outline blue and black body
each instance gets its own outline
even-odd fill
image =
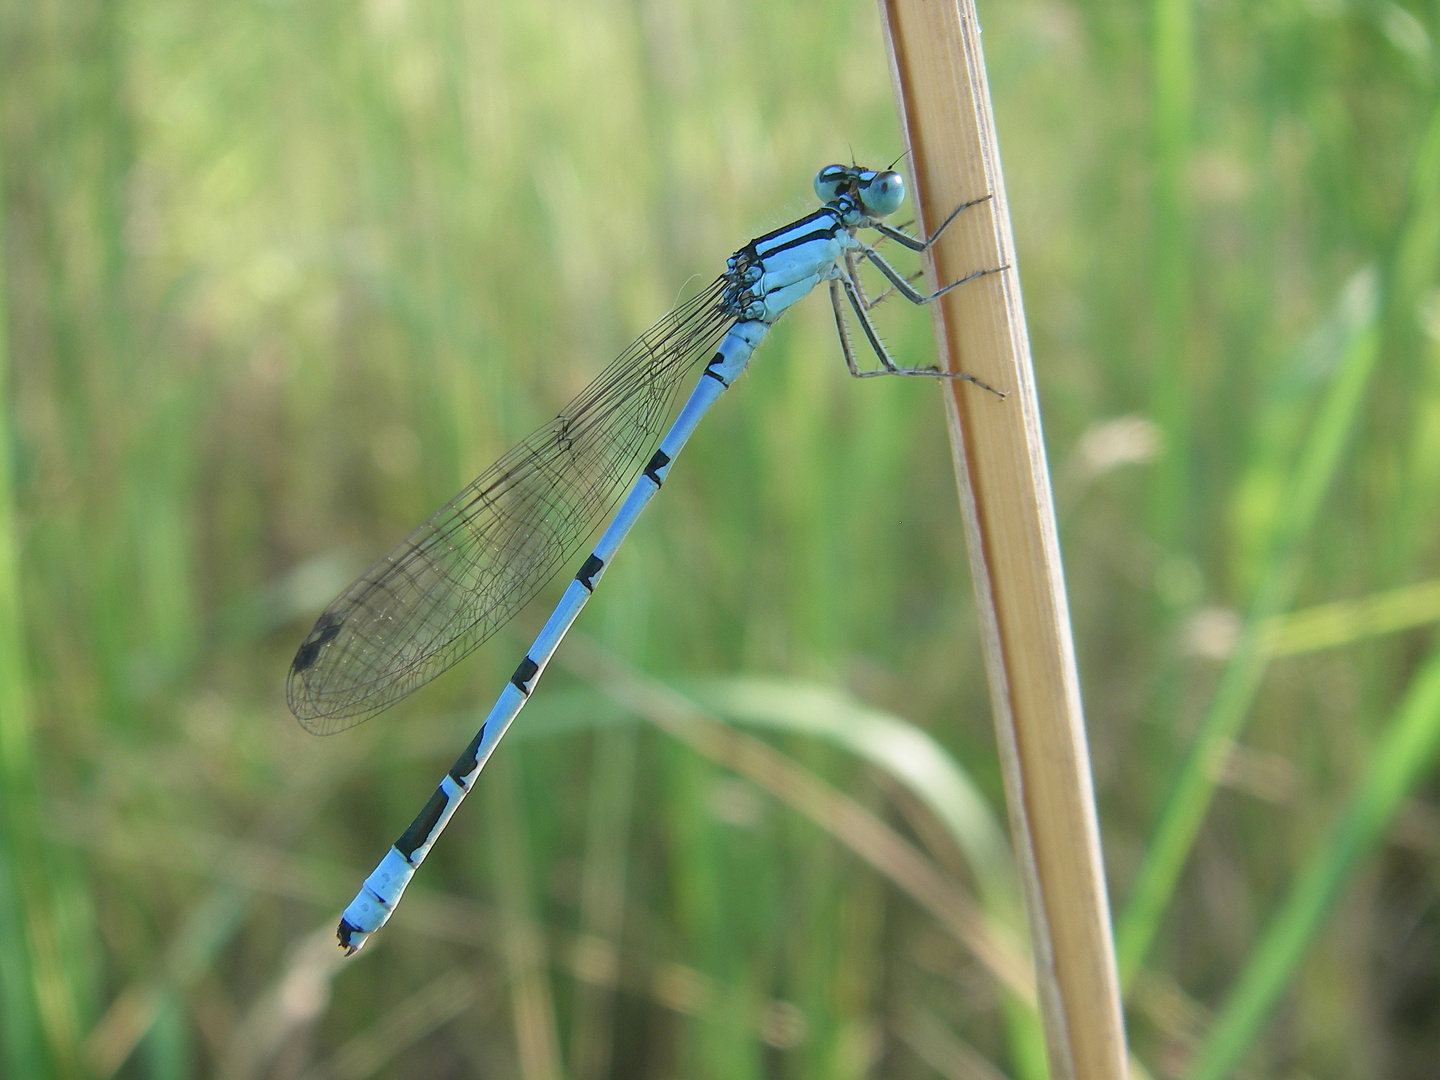
[[[307,729],[324,735],[360,723],[435,677],[475,648],[515,614],[567,562],[624,492],[623,500],[476,734],[425,807],[365,882],[338,925],[340,945],[351,954],[389,919],[404,890],[518,713],[624,540],[706,412],[743,372],[775,321],[822,282],[828,282],[847,367],[854,376],[894,375],[964,379],[1003,396],[972,376],[929,368],[901,368],[892,361],[868,317],[873,306],[894,292],[917,304],[926,304],[962,283],[999,270],[981,270],[926,296],[857,235],[866,228],[920,253],[973,201],[956,209],[929,240],[919,240],[884,222],[904,203],[904,181],[896,172],[831,164],[818,173],[813,186],[823,205],[811,214],[748,243],[731,257],[721,277],[648,330],[550,423],[519,444],[359,579],[325,610],[297,652],[286,687],[292,711]],[[863,371],[856,361],[846,321],[849,307],[881,366]],[[668,431],[654,444],[682,380],[706,357],[702,374]],[[867,298],[856,273],[862,258],[883,273],[892,288],[873,301]]]

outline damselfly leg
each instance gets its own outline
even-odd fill
[[[947,228],[966,210],[993,199],[993,194],[988,194],[960,205],[938,226],[928,239],[921,240],[881,221],[877,221],[869,226],[889,238],[916,252],[924,252],[936,242]]]
[[[884,239],[892,239],[913,251],[922,252],[929,249],[952,222],[965,210],[989,200],[992,196],[988,195],[958,206],[927,240],[921,240],[878,221],[873,225],[882,235],[875,245],[863,245],[845,255],[840,276],[830,282],[830,294],[841,344],[849,373],[856,378],[885,376],[948,378],[968,381],[1002,398],[1007,395],[972,375],[958,372],[947,372],[935,367],[903,368],[895,364],[867,313],[896,292],[913,304],[926,305],[958,287],[976,279],[1005,270],[1007,266],[976,271],[927,295],[914,288],[911,282],[920,275],[904,276],[875,250]],[[862,370],[855,359],[845,309],[845,300],[849,303],[872,350],[880,361],[880,369]],[[890,283],[890,288],[872,300],[866,296],[858,274],[859,257],[869,260]]]

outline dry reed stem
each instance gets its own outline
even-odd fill
[[[1114,1080],[1126,1076],[1126,1048],[1081,703],[1049,480],[1007,206],[973,0],[880,0],[922,227],[942,221],[955,206],[990,193],[993,200],[961,215],[932,251],[934,282],[954,281],[978,269],[1010,267],[955,290],[932,308],[940,352],[952,371],[967,372],[1010,394],[1004,401],[960,380],[947,385],[947,408],[1014,838],[1035,946],[1038,986],[1053,1076],[1078,1080]]]

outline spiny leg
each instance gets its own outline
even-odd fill
[[[947,378],[968,381],[1003,399],[1007,395],[974,376],[965,373],[944,371],[936,367],[914,368],[900,368],[893,361],[870,320],[854,282],[843,277],[837,282],[831,281],[831,296],[842,346],[850,373],[857,378],[867,378],[885,375],[913,377]],[[842,287],[867,339],[882,366],[879,370],[861,371],[854,358],[843,308],[838,295]]]
[[[849,280],[854,284],[866,311],[872,310],[887,299],[896,294],[898,290],[893,286],[874,299],[868,298],[864,291],[863,284],[858,273],[858,260],[855,252],[847,250],[844,257]],[[919,271],[906,277],[907,282],[912,283],[919,279],[923,276],[923,271]],[[879,247],[878,243],[872,247]]]
[[[913,218],[893,227],[891,227],[909,236],[907,230],[914,226],[915,222]],[[889,238],[882,234],[872,246],[878,248]]]
[[[959,286],[981,277],[1002,272],[1010,267],[1004,266],[976,271],[927,295],[916,290],[903,275],[871,247],[863,247],[859,250],[863,256],[879,269],[882,274],[892,283],[893,290],[898,292],[912,303],[919,305],[928,304]]]
[[[832,279],[829,283],[830,298],[836,321],[838,335],[848,370],[853,377],[864,378],[882,372],[861,372],[855,359],[850,339],[848,326],[844,311],[840,280]]]
[[[875,222],[872,227],[884,236],[892,239],[913,251],[924,252],[936,242],[948,226],[965,210],[985,202],[993,198],[992,193],[965,203],[956,208],[926,240],[919,239],[883,222]]]
[[[941,224],[927,240],[921,240],[883,222],[875,222],[873,226],[881,235],[874,245],[862,246],[861,254],[872,262],[893,285],[873,301],[865,298],[857,271],[855,253],[846,251],[846,268],[849,272],[849,279],[855,286],[866,311],[870,310],[895,292],[899,292],[914,304],[926,304],[964,283],[989,274],[998,273],[1010,267],[1004,266],[975,272],[926,296],[914,288],[912,284],[921,274],[904,277],[876,251],[885,239],[892,239],[913,251],[924,252],[934,244],[948,227],[963,211],[992,199],[992,193],[959,205]]]

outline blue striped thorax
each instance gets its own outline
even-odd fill
[[[721,300],[723,310],[741,320],[772,323],[822,281],[838,279],[842,274],[841,263],[846,253],[862,247],[855,234],[858,229],[869,226],[898,209],[904,198],[904,181],[897,173],[831,164],[818,172],[813,186],[824,205],[811,214],[753,240],[727,260],[726,287]]]

